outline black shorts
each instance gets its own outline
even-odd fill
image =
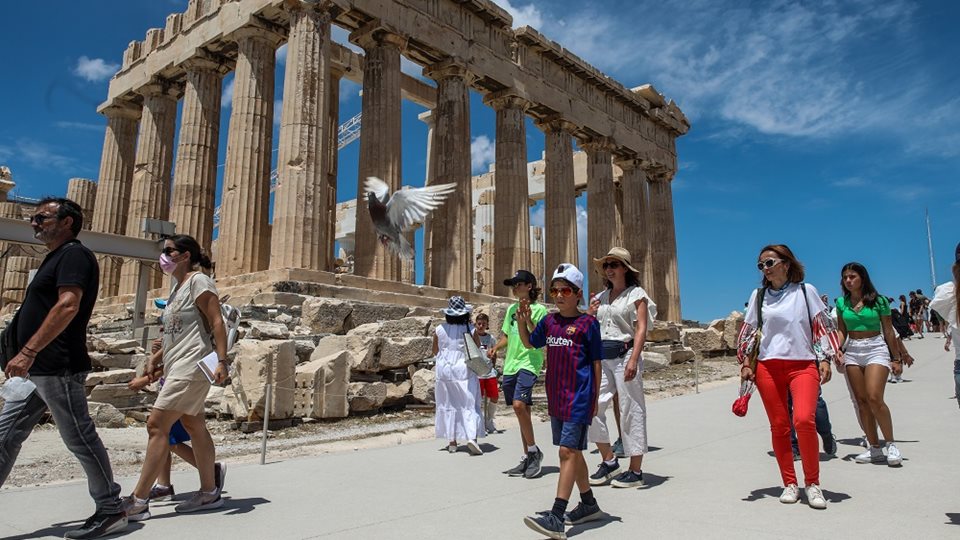
[[[514,401],[522,401],[528,405],[532,405],[532,390],[539,377],[526,369],[521,369],[517,373],[510,375],[504,375],[502,379],[502,388],[506,404],[511,407]]]

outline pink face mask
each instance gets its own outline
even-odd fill
[[[176,268],[177,264],[168,254],[162,253],[159,258],[159,263],[161,268],[163,272],[167,274],[171,274]]]

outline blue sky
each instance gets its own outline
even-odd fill
[[[851,259],[867,264],[879,289],[890,295],[930,286],[924,211],[931,213],[937,280],[946,281],[960,231],[960,49],[955,26],[960,17],[960,3],[949,1],[739,2],[706,0],[613,2],[499,0],[514,16],[515,26],[530,24],[629,87],[649,83],[681,106],[694,126],[678,143],[680,169],[674,187],[683,315],[705,321],[741,307],[759,278],[754,266],[758,249],[766,243],[789,243],[808,268],[808,281],[832,296],[839,292],[839,268]],[[0,164],[11,166],[20,195],[63,194],[69,177],[97,177],[105,122],[95,111],[129,41],[142,38],[148,28],[163,26],[166,14],[183,10],[186,0],[100,0],[51,4],[3,2],[0,14],[5,21],[43,21],[42,33],[32,24],[9,25],[0,35],[4,84],[0,85],[0,100],[5,104],[0,132]],[[423,184],[426,126],[415,118],[423,109],[407,102],[403,110],[403,164],[405,184]],[[480,173],[493,158],[494,114],[472,95],[473,168]],[[340,201],[355,196],[358,143],[339,152]],[[341,120],[360,112],[359,85],[342,84]],[[543,148],[543,134],[528,124],[529,159],[538,159]],[[277,73],[277,100],[282,97],[282,70]],[[223,116],[225,138],[230,103],[226,101]],[[405,63],[404,70],[417,74],[416,65]],[[535,207],[533,221],[543,220]],[[334,38],[345,42],[342,30]]]

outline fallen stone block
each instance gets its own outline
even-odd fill
[[[126,427],[125,415],[114,406],[108,403],[101,403],[88,401],[88,411],[96,427],[101,428],[121,428]]]
[[[693,349],[696,353],[701,354],[705,352],[712,352],[724,350],[723,337],[721,333],[712,328],[703,329],[695,328],[688,328],[683,330],[682,335],[682,340],[684,345]]]
[[[278,306],[299,306],[305,303],[307,297],[299,294],[284,292],[266,292],[255,295],[251,300],[251,304],[255,305]]]
[[[110,404],[120,410],[134,408],[141,408],[151,405],[155,399],[155,395],[128,389],[126,383],[117,383],[113,384],[100,384],[93,387],[88,395],[88,401]]]
[[[341,300],[325,298],[308,298],[302,304],[301,325],[309,328],[311,332],[320,333],[342,334],[345,332],[344,323],[354,308],[353,303]]]
[[[347,333],[350,335],[375,335],[381,337],[421,337],[426,336],[431,322],[431,317],[405,317],[401,319],[364,324],[352,329]]]
[[[409,307],[401,305],[357,302],[353,304],[353,308],[345,320],[343,326],[344,330],[348,331],[365,324],[382,321],[402,319],[408,315]]]
[[[317,345],[312,358],[329,356],[344,351],[348,351],[351,370],[369,372],[379,371],[379,356],[382,339],[375,336],[332,335],[322,338]]]
[[[411,380],[412,384],[412,395],[415,400],[420,403],[435,403],[435,389],[436,381],[435,372],[431,369],[424,368],[415,372]]]
[[[728,316],[724,325],[723,342],[727,349],[736,350],[738,345],[737,340],[740,331],[744,323],[744,315],[737,311],[733,311]]]
[[[386,398],[387,392],[387,384],[382,382],[350,382],[348,388],[348,399],[350,406],[350,411],[360,413],[376,411],[382,406]]]
[[[113,369],[107,371],[91,372],[86,376],[85,385],[88,388],[102,384],[128,383],[136,377],[136,369]]]
[[[390,337],[382,340],[379,358],[379,370],[400,368],[419,362],[432,356],[432,338],[426,337]]]
[[[659,321],[655,321],[653,328],[648,328],[646,339],[649,342],[659,343],[680,341],[681,337],[680,329],[676,324]]]
[[[408,380],[397,383],[384,383],[386,386],[386,396],[382,406],[386,407],[390,407],[403,405],[407,403],[410,398],[410,394],[412,387],[412,382]]]
[[[343,418],[349,415],[348,386],[350,379],[350,362],[349,355],[345,350],[325,357],[314,354],[308,363],[297,366],[296,373],[295,414],[300,417],[323,418]]]
[[[271,401],[270,412],[271,419],[285,419],[294,417],[294,386],[296,359],[294,342],[287,340],[240,340],[234,347],[234,373],[231,386],[225,391],[224,411],[238,419],[245,418],[251,421],[263,419],[267,385],[269,381],[274,384]]]
[[[279,340],[289,338],[289,330],[287,326],[279,323],[262,321],[247,321],[248,329],[246,333],[246,337],[262,340]]]
[[[665,355],[654,352],[643,352],[643,368],[645,372],[654,372],[663,369],[669,365],[669,360]]]

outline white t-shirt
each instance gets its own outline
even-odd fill
[[[201,294],[208,291],[217,296],[216,286],[212,278],[200,272],[196,272],[188,277],[180,287],[175,286],[163,313],[163,345],[164,377],[168,380],[188,380],[203,381],[207,380],[196,364],[198,360],[213,352],[214,348],[210,334],[206,328],[196,301]]]
[[[809,361],[818,358],[812,346],[812,331],[810,321],[826,309],[820,298],[818,290],[812,284],[806,284],[806,303],[799,283],[789,283],[782,292],[767,290],[764,295],[762,310],[763,322],[761,330],[762,336],[758,359],[804,360]],[[755,329],[758,325],[756,290],[754,290],[748,304],[745,322]]]
[[[618,295],[611,304],[610,297],[611,289],[606,289],[598,295],[600,305],[596,317],[600,325],[602,340],[613,340],[627,342],[634,338],[636,330],[637,312],[636,303],[646,298],[647,304],[647,328],[652,328],[657,311],[657,306],[642,288],[638,286],[630,286]]]
[[[956,359],[960,361],[960,328],[958,328],[958,318],[955,287],[953,282],[947,282],[937,287],[935,291],[934,297],[930,302],[930,308],[938,312],[948,325],[948,332],[953,342]]]

